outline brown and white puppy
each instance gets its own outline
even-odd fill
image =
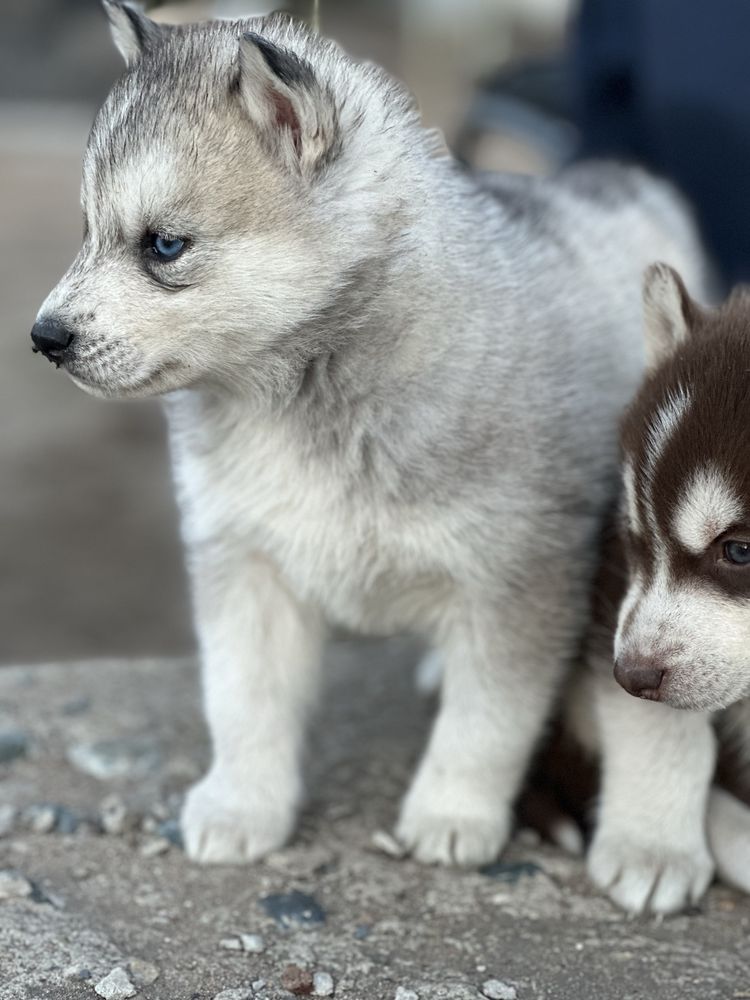
[[[722,732],[722,742],[735,751],[731,776],[742,785],[743,769],[750,765],[750,357],[750,294],[738,289],[720,309],[706,309],[691,299],[679,275],[665,264],[655,264],[645,273],[644,296],[649,373],[623,422],[624,498],[619,541],[608,551],[598,593],[597,626],[589,644],[587,659],[593,665],[595,733],[602,756],[602,786],[598,823],[589,857],[590,876],[617,902],[630,911],[671,912],[700,897],[711,879],[714,864],[727,881],[750,891],[750,811],[735,798],[710,786],[715,769],[716,725]],[[611,631],[615,630],[615,681],[611,676]]]

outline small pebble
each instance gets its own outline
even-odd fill
[[[127,965],[127,970],[137,987],[140,987],[152,985],[160,976],[160,969],[153,963],[137,958],[129,958]]]
[[[261,899],[261,904],[266,913],[283,927],[287,928],[291,926],[309,926],[324,923],[326,919],[325,912],[315,898],[294,889],[291,893],[269,895]]]
[[[117,836],[125,833],[129,825],[129,818],[127,807],[122,798],[116,793],[103,798],[99,808],[99,819],[103,831],[107,834]]]
[[[139,851],[140,855],[145,858],[151,858],[165,853],[170,850],[171,845],[169,841],[163,838],[153,838],[146,841],[140,846]]]
[[[77,963],[67,967],[63,973],[64,978],[69,979],[73,979],[81,981],[86,981],[92,979],[92,974],[89,968],[85,965],[81,963]]]
[[[240,934],[239,938],[241,945],[243,951],[250,954],[260,954],[264,952],[266,948],[265,940],[260,934]]]
[[[214,996],[213,1000],[252,1000],[252,995],[250,991],[245,989],[228,989],[222,991]]]
[[[406,857],[407,853],[406,848],[389,833],[382,830],[377,830],[372,834],[371,841],[372,846],[380,852],[392,858],[399,859]]]
[[[154,771],[160,763],[160,754],[152,744],[139,740],[120,739],[76,744],[68,750],[68,758],[71,764],[79,770],[101,780],[124,777],[143,777]]]
[[[97,994],[107,1000],[126,1000],[136,995],[136,990],[124,969],[118,966],[113,969],[110,973],[96,984],[94,988]]]
[[[394,1000],[419,1000],[419,996],[415,991],[399,986],[396,991]]]
[[[280,978],[281,985],[288,991],[297,996],[304,996],[311,995],[313,990],[313,975],[309,970],[303,969],[296,965],[288,965],[282,972]]]
[[[8,804],[0,805],[0,837],[9,836],[13,831],[17,816],[17,812],[16,808]]]
[[[233,937],[231,938],[224,938],[220,940],[219,947],[226,950],[238,951],[242,951],[242,943],[238,937]]]
[[[43,834],[52,832],[57,824],[58,810],[56,806],[45,803],[44,804],[34,805],[25,810],[22,817],[25,824],[30,831],[34,833]]]
[[[28,736],[23,730],[0,730],[0,763],[9,763],[21,757],[26,756],[28,749]]]
[[[34,885],[23,874],[16,870],[10,869],[0,870],[0,901],[4,900],[31,897],[34,892]]]
[[[486,980],[482,985],[482,992],[483,996],[492,1000],[516,1000],[517,996],[517,991],[515,987],[511,985],[496,979]]]
[[[254,993],[258,993],[267,986],[266,981],[262,979],[258,979],[251,983],[251,988]]]
[[[334,991],[334,981],[332,976],[328,972],[319,971],[314,973],[313,978],[313,995],[317,997],[329,997],[333,995]]]
[[[164,838],[171,844],[179,848],[183,848],[184,844],[181,828],[178,820],[174,819],[168,819],[159,823],[156,831],[160,837]]]

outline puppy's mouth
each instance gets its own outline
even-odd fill
[[[84,391],[99,398],[117,399],[143,397],[158,395],[175,388],[175,376],[179,374],[181,365],[175,361],[166,361],[157,366],[144,375],[131,378],[126,375],[93,371],[85,366],[77,365],[73,362],[63,361],[64,366],[72,381]]]

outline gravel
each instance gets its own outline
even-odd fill
[[[102,800],[99,809],[99,821],[103,830],[106,834],[118,836],[124,834],[132,824],[132,819],[129,815],[127,807],[123,799],[118,794],[111,794]]]
[[[0,805],[0,837],[4,837],[10,835],[13,831],[18,813],[16,808],[9,804]]]
[[[94,986],[95,992],[105,1000],[126,1000],[136,995],[137,991],[123,968],[118,966]]]
[[[261,898],[261,904],[265,912],[270,916],[281,926],[287,928],[294,926],[308,927],[325,922],[326,916],[325,911],[314,897],[298,890],[293,890],[288,893],[274,894]]]
[[[333,995],[335,986],[333,978],[328,972],[318,971],[313,974],[313,995],[317,997],[329,997]]]
[[[309,970],[300,968],[299,966],[292,964],[285,967],[281,974],[280,979],[281,985],[288,991],[296,996],[304,996],[311,995],[313,991],[313,975]]]
[[[117,739],[75,744],[68,751],[68,758],[71,764],[82,772],[101,780],[108,780],[116,778],[133,778],[144,777],[156,769],[160,762],[160,754],[152,743],[135,738],[131,739]]]
[[[262,954],[266,949],[265,939],[259,934],[252,934],[240,934],[239,938],[241,945],[243,951],[250,954]]]
[[[33,883],[20,872],[13,869],[0,870],[0,901],[30,897],[34,894],[34,888]]]
[[[482,995],[490,1000],[516,1000],[517,996],[517,991],[515,987],[502,981],[495,979],[486,980],[482,985]]]

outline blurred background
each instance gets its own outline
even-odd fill
[[[98,0],[3,0],[0,15],[0,295],[2,305],[0,391],[0,664],[128,654],[181,653],[193,647],[187,596],[160,409],[157,403],[108,404],[87,397],[30,350],[29,332],[38,307],[77,252],[81,229],[78,195],[81,156],[94,112],[121,68]],[[320,0],[321,29],[358,56],[377,60],[406,81],[417,94],[427,124],[441,128],[453,149],[469,166],[546,173],[580,154],[608,154],[639,160],[677,180],[694,201],[709,244],[727,281],[750,278],[750,138],[745,120],[750,101],[746,52],[750,41],[750,4],[745,0],[447,0]],[[153,7],[152,16],[172,20],[264,13],[254,0],[186,0]],[[313,0],[284,4],[287,10],[309,20]]]

